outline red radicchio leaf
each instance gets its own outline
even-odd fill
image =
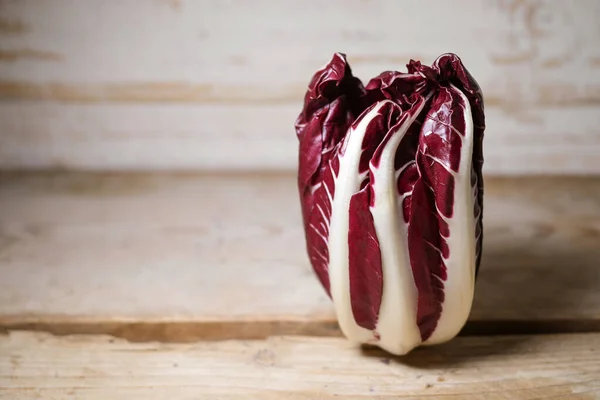
[[[450,83],[457,87],[469,100],[474,127],[473,137],[472,168],[472,180],[477,200],[474,209],[474,214],[477,222],[476,227],[477,240],[476,245],[476,275],[479,269],[483,239],[483,203],[484,183],[482,173],[484,160],[483,153],[483,143],[485,127],[484,102],[482,93],[478,84],[463,64],[459,57],[454,54],[443,54],[435,60],[432,67],[424,66],[420,62],[411,60],[408,66],[409,73],[419,72],[430,79],[438,83]]]
[[[441,314],[444,301],[444,282],[447,278],[447,270],[444,260],[449,257],[449,248],[446,240],[450,234],[446,220],[453,217],[454,192],[455,184],[453,174],[458,173],[461,154],[462,141],[466,130],[465,119],[471,117],[464,114],[466,105],[462,103],[462,98],[450,88],[441,87],[433,100],[422,128],[416,162],[419,176],[412,193],[411,210],[411,218],[408,231],[409,251],[416,285],[419,291],[417,317],[423,340],[427,339],[434,331]]]
[[[301,201],[307,250],[312,266],[329,295],[328,258],[327,238],[329,234],[329,221],[331,217],[331,202],[334,195],[333,174],[337,174],[336,165],[330,166],[330,161],[335,159],[335,152],[355,118],[363,110],[362,98],[365,89],[360,81],[354,77],[344,55],[338,52],[327,65],[313,76],[305,97],[303,110],[297,119],[295,126],[300,145],[299,150],[298,184]]]

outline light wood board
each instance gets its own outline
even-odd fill
[[[600,4],[596,1],[477,0],[443,1],[337,0],[326,2],[262,1],[108,0],[100,2],[72,0],[25,0],[0,2],[0,154],[0,168],[163,169],[295,169],[297,148],[293,127],[309,78],[337,51],[346,52],[357,76],[365,81],[384,70],[401,69],[412,57],[428,64],[445,51],[458,53],[481,85],[486,101],[487,126],[484,169],[490,174],[567,173],[600,173],[600,48]]]
[[[57,333],[107,333],[135,340],[191,341],[199,339],[258,338],[276,334],[339,335],[330,303],[310,269],[305,252],[294,177],[286,174],[206,175],[45,173],[35,174],[3,173],[0,177],[0,328],[45,330]],[[484,255],[477,286],[475,302],[465,333],[563,332],[600,330],[600,178],[524,178],[486,180]]]
[[[600,398],[600,334],[586,334],[459,338],[447,344],[430,348],[420,348],[402,358],[390,358],[380,350],[359,348],[340,338],[277,337],[256,341],[203,342],[191,345],[135,344],[100,336],[55,338],[44,334],[15,333],[0,337],[0,399],[13,400],[40,399],[178,399],[182,400],[201,399],[371,399],[529,400],[552,399],[590,400]]]

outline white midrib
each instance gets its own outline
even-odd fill
[[[349,206],[351,197],[360,189],[361,178],[358,174],[359,163],[362,150],[362,142],[368,125],[377,115],[380,109],[386,103],[380,102],[369,113],[365,115],[355,129],[351,129],[345,139],[343,150],[344,154],[339,157],[339,171],[334,180],[335,191],[330,222],[330,231],[328,244],[329,248],[329,267],[330,291],[340,328],[346,337],[351,341],[359,343],[370,343],[374,342],[373,332],[358,325],[354,318],[350,301],[348,232],[349,228]]]
[[[418,293],[415,285],[408,252],[407,227],[398,203],[400,201],[396,187],[395,155],[400,144],[407,131],[421,112],[426,101],[423,101],[418,109],[402,124],[383,150],[379,167],[370,166],[374,174],[374,182],[375,202],[371,210],[382,256],[383,293],[378,322],[376,329],[380,336],[379,346],[393,354],[404,355],[422,342],[417,322],[417,301]]]

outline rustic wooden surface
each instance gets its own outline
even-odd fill
[[[458,338],[450,343],[432,348],[421,348],[404,357],[390,358],[382,352],[374,349],[361,349],[340,338],[279,337],[255,341],[203,342],[191,345],[146,343],[134,344],[104,336],[58,338],[43,334],[13,333],[7,336],[0,336],[0,399],[13,400],[38,399],[215,399],[364,399],[368,398],[407,399],[495,400],[518,399],[570,399],[587,400],[600,398],[600,334],[586,334]]]
[[[294,177],[287,174],[207,174],[169,175],[165,174],[3,173],[0,180],[0,329],[16,328],[65,333],[108,333],[134,340],[192,341],[197,339],[258,338],[276,334],[339,335],[330,304],[309,267],[304,248]],[[474,307],[465,334],[600,331],[600,246],[600,178],[571,178],[486,179],[484,259],[478,281]]]
[[[309,77],[337,51],[346,51],[357,75],[365,80],[384,70],[402,69],[411,57],[427,63],[448,50],[459,54],[480,83],[485,95],[488,127],[485,150],[485,171],[490,174],[564,173],[600,173],[600,47],[600,3],[594,0],[499,0],[484,2],[473,0],[420,2],[416,0],[394,1],[337,0],[328,2],[260,1],[108,0],[100,2],[73,0],[0,1],[0,153],[0,168],[182,169],[294,169],[296,161],[296,143],[293,126]]]

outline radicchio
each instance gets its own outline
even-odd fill
[[[482,238],[483,184],[482,172],[483,160],[482,147],[485,125],[483,97],[479,86],[455,54],[443,54],[430,67],[413,60],[407,65],[408,73],[387,71],[374,78],[365,86],[354,76],[344,54],[336,53],[328,64],[313,76],[304,100],[304,106],[295,124],[299,145],[298,183],[308,256],[316,274],[334,304],[338,321],[343,333],[352,341],[377,345],[394,354],[405,354],[418,345],[441,343],[454,337],[466,322],[472,304],[475,280],[481,257]]]

